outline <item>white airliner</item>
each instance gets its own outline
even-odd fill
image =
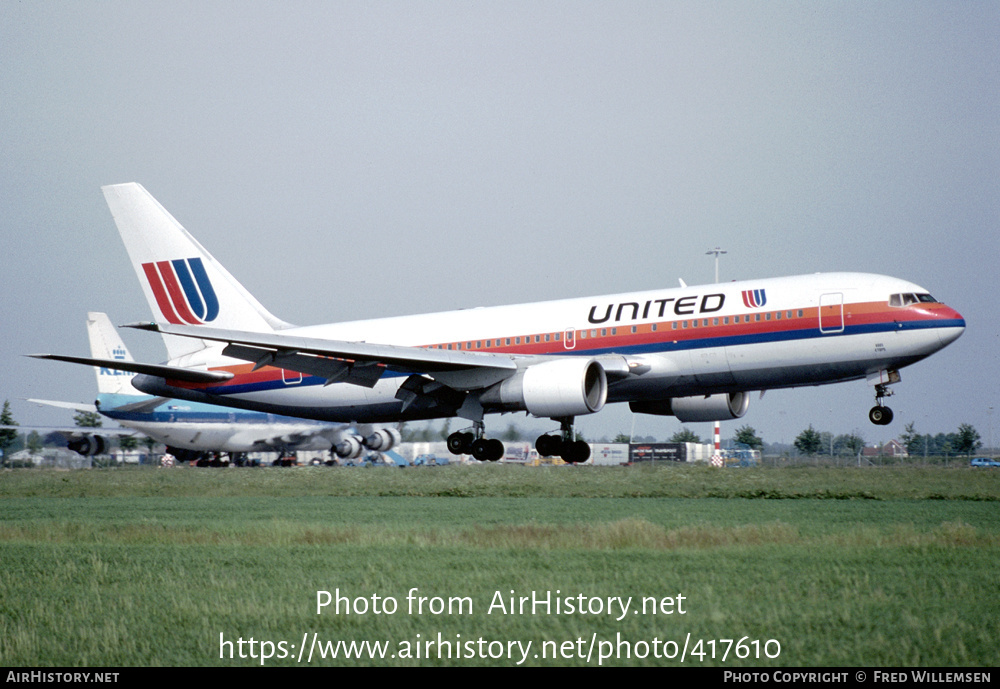
[[[743,417],[752,391],[866,379],[875,387],[876,406],[868,414],[874,424],[890,423],[892,412],[881,403],[903,367],[923,359],[958,338],[966,327],[962,316],[913,283],[886,276],[852,273],[815,274],[669,289],[295,328],[271,315],[139,184],[105,186],[103,191],[154,315],[154,322],[134,326],[175,336],[168,363],[161,367],[136,365],[133,385],[148,394],[321,420],[349,422],[382,422],[459,416],[472,422],[471,431],[454,433],[449,439],[450,449],[493,461],[503,456],[503,444],[485,436],[485,414],[523,411],[560,422],[561,434],[540,436],[535,444],[540,453],[579,463],[589,457],[588,445],[572,439],[574,417],[599,412],[606,403],[628,402],[633,412],[674,416],[683,422],[722,420]]]
[[[135,361],[105,313],[90,312],[86,319],[92,359],[74,359],[78,363],[116,362],[116,368],[104,365],[95,366],[99,394],[94,405],[82,405],[65,402],[33,399],[29,401],[45,405],[99,413],[133,431],[137,431],[167,446],[168,451],[180,460],[207,463],[209,453],[286,452],[314,450],[330,451],[344,458],[356,458],[368,445],[385,452],[399,441],[399,433],[394,429],[364,429],[356,429],[345,423],[320,422],[214,405],[139,394],[131,384],[135,373],[127,370]],[[108,448],[106,436],[119,433],[111,429],[67,429],[70,449],[85,455],[103,454]]]

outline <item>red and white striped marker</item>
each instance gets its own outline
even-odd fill
[[[711,459],[711,466],[722,467],[724,463],[721,453],[720,430],[720,424],[717,420],[714,425],[714,453]]]

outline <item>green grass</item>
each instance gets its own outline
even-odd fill
[[[220,637],[301,645],[303,633],[331,640],[392,640],[391,653],[418,639],[532,641],[528,665],[597,665],[597,658],[533,658],[544,642],[607,641],[702,643],[715,639],[778,640],[778,658],[686,657],[685,664],[740,666],[994,666],[1000,613],[994,589],[1000,553],[1000,472],[941,468],[809,468],[718,470],[681,466],[602,469],[483,466],[400,471],[388,469],[7,471],[0,475],[0,662],[8,666],[255,665],[260,659],[219,659]],[[522,615],[486,614],[495,596],[507,597],[549,591],[564,596],[684,597],[685,614]],[[316,613],[317,590],[336,591],[351,598],[393,597],[401,607],[394,615]],[[405,596],[412,587],[425,597],[469,597],[471,615],[408,615]],[[505,658],[410,658],[312,661],[317,665],[514,665]],[[681,661],[646,656],[605,660],[610,665],[678,665]],[[296,660],[271,658],[266,665],[293,666]]]

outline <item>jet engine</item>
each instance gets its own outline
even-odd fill
[[[682,397],[655,401],[632,401],[629,405],[632,412],[659,415],[672,415],[682,422],[720,421],[740,418],[746,413],[749,403],[749,395],[744,392],[735,392],[703,396]]]
[[[342,440],[333,446],[333,450],[339,458],[348,459],[352,459],[360,456],[363,448],[363,437],[355,435],[344,436]]]
[[[364,440],[365,447],[378,452],[385,452],[401,442],[401,436],[398,430],[389,428],[385,428],[376,431],[367,436]]]
[[[483,394],[479,400],[485,404],[499,404],[502,408],[510,410],[526,410],[534,416],[554,418],[573,416],[598,412],[603,408],[607,395],[607,378],[604,370],[597,360],[578,357],[566,357],[532,365]]]
[[[88,434],[83,436],[71,438],[67,444],[68,449],[85,456],[92,456],[104,454],[109,450],[109,442],[102,436]]]

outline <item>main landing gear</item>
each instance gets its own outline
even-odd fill
[[[869,420],[876,425],[888,425],[893,419],[893,413],[891,408],[883,405],[882,401],[884,397],[891,396],[893,393],[886,384],[878,384],[875,386],[876,394],[876,406],[872,407],[869,412]]]
[[[561,422],[560,435],[544,434],[536,438],[535,447],[541,457],[558,457],[571,464],[586,462],[590,457],[590,447],[586,442],[574,440],[573,417],[555,419]],[[502,442],[496,439],[488,439],[484,437],[485,432],[483,422],[474,422],[472,431],[461,431],[450,434],[447,439],[447,447],[452,454],[459,455],[464,454],[471,455],[478,461],[497,461],[505,456],[505,448]]]
[[[535,447],[539,455],[543,457],[559,456],[564,461],[571,464],[586,462],[590,455],[590,447],[586,442],[574,440],[573,423],[573,417],[559,419],[561,423],[560,435],[545,434],[538,437],[535,443]]]
[[[501,440],[485,438],[484,424],[480,422],[474,422],[473,432],[466,431],[453,433],[447,437],[447,446],[450,452],[455,455],[466,454],[472,455],[477,461],[489,461],[494,462],[500,460],[505,455],[505,448]]]

